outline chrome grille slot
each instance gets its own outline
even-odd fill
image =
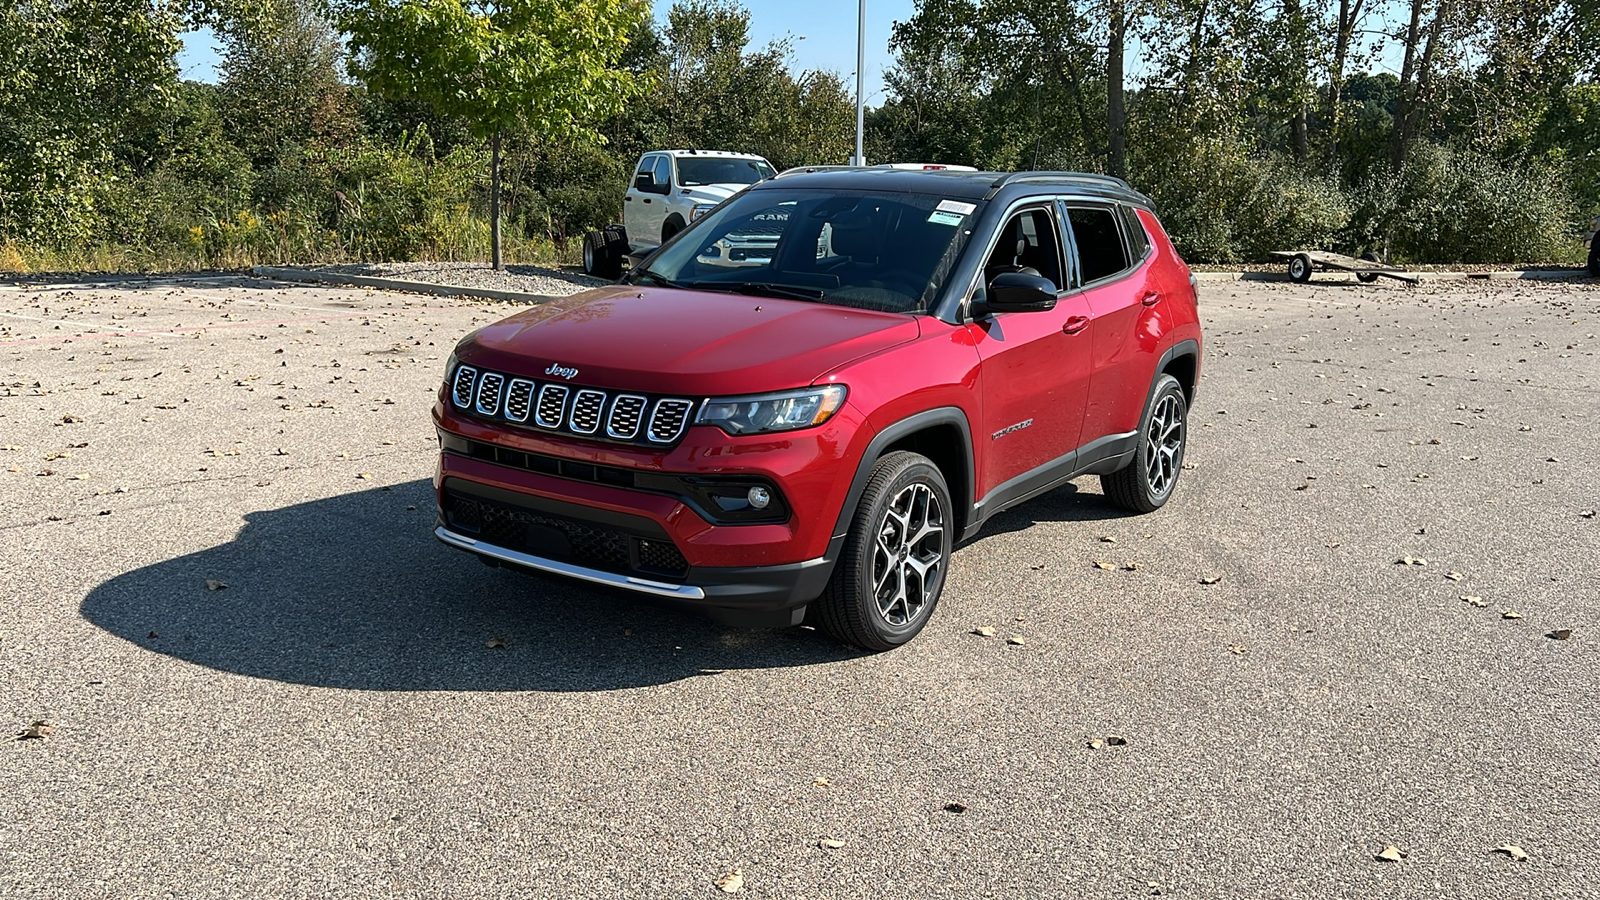
[[[472,366],[458,366],[454,376],[452,387],[452,398],[455,405],[459,408],[469,408],[472,402],[474,382],[478,371]]]
[[[547,384],[540,390],[537,408],[535,415],[535,424],[545,428],[560,428],[563,422],[563,414],[570,389],[564,385]]]
[[[656,443],[671,443],[679,437],[687,426],[689,413],[693,405],[690,401],[678,399],[663,399],[657,401],[654,407],[647,432],[648,439]]]
[[[593,434],[598,430],[602,411],[606,400],[606,395],[599,390],[584,389],[577,392],[569,419],[569,426],[572,431],[581,434]]]
[[[638,436],[647,400],[643,396],[623,394],[616,397],[612,405],[606,428],[607,436],[615,439],[630,440]]]
[[[500,405],[502,389],[505,381],[505,376],[492,372],[485,372],[479,380],[475,408],[477,412],[487,415],[495,415]]]
[[[527,420],[530,412],[534,385],[531,381],[523,379],[513,379],[510,383],[507,393],[505,405],[505,416],[512,421],[523,422]]]

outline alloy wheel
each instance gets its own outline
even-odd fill
[[[1164,497],[1171,489],[1176,478],[1184,437],[1183,413],[1177,395],[1169,393],[1161,398],[1151,416],[1144,449],[1145,465],[1149,487],[1154,497]]]
[[[886,623],[897,629],[912,625],[924,614],[938,593],[943,574],[945,514],[938,496],[927,484],[917,482],[905,487],[887,504],[875,541],[871,566],[872,587],[877,611]]]

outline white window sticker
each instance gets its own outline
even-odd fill
[[[977,206],[973,203],[946,199],[941,201],[936,208],[939,211],[956,213],[958,215],[964,216],[972,213]]]
[[[959,226],[963,220],[963,216],[948,212],[935,210],[928,218],[927,222],[953,226]]]

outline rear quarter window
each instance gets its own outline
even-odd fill
[[[1131,258],[1136,262],[1143,259],[1150,249],[1150,240],[1137,211],[1132,206],[1121,206],[1121,211],[1130,244]]]

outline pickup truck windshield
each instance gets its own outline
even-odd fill
[[[773,176],[775,171],[762,160],[712,157],[678,157],[677,164],[680,186],[690,187],[714,184],[752,184]]]
[[[785,190],[758,189],[739,195],[694,224],[628,280],[699,290],[734,292],[893,312],[920,313],[927,311],[968,239],[977,205],[928,194],[852,191]]]

